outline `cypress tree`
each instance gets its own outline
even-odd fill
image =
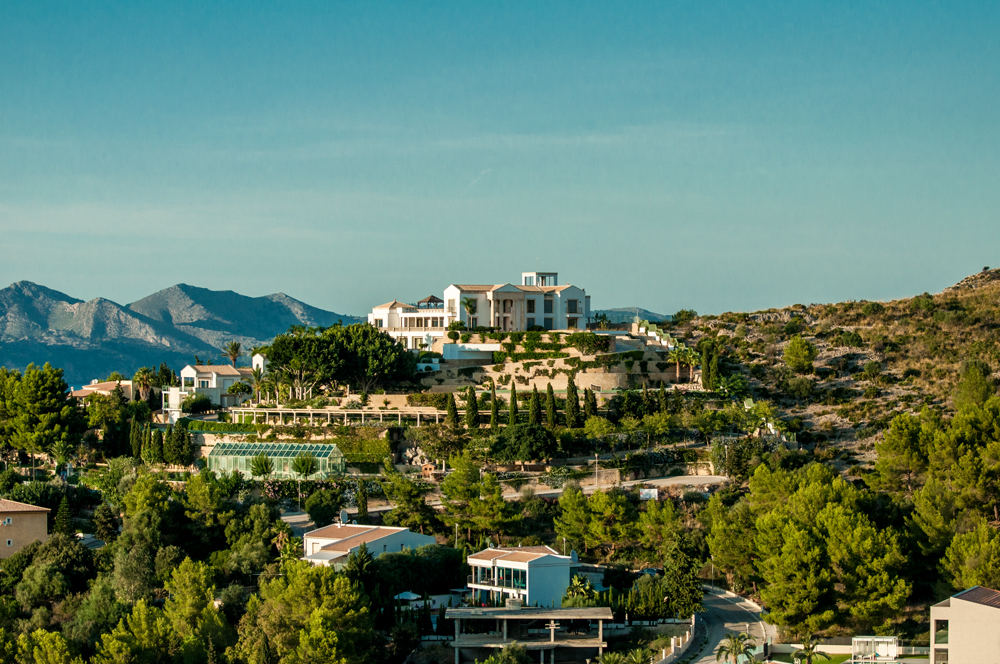
[[[667,397],[664,385],[661,380],[658,392],[658,406],[660,412],[665,413],[668,411],[668,406]]]
[[[712,381],[711,387],[714,391],[718,386],[720,377],[719,370],[719,350],[716,348],[712,354],[710,362]]]
[[[479,406],[474,387],[470,385],[467,393],[465,409],[465,424],[468,429],[478,428],[478,414]]]
[[[357,520],[359,524],[366,524],[368,520],[368,495],[366,483],[365,479],[358,479],[358,488],[356,493],[357,515]]]
[[[652,399],[648,391],[647,384],[644,381],[642,391],[642,398],[644,414],[648,415],[655,412]]]
[[[584,421],[585,421],[592,417],[596,416],[596,398],[592,390],[586,387],[584,394]]]
[[[516,389],[514,382],[511,383],[508,419],[508,426],[512,426],[518,423],[518,409]]]
[[[576,386],[572,374],[568,379],[565,411],[567,428],[577,428],[579,425],[579,400]]]
[[[153,464],[163,463],[163,433],[160,429],[156,429],[153,433],[151,443],[151,454],[150,454]]]
[[[190,434],[186,428],[180,426],[175,429],[178,439],[178,460],[179,465],[188,466],[193,462],[192,454],[192,443]]]
[[[454,429],[458,427],[458,412],[453,392],[449,392],[447,399],[447,411],[445,423],[448,428]]]
[[[547,384],[546,405],[546,415],[547,425],[551,428],[555,427],[557,423],[556,404],[554,393],[551,383]]]
[[[75,535],[74,531],[72,527],[70,510],[67,498],[64,494],[59,504],[55,518],[54,527],[55,532],[70,535]]]
[[[491,384],[491,404],[490,427],[491,431],[496,431],[498,427],[498,405],[496,392],[495,382]]]
[[[537,388],[533,386],[533,390],[530,402],[529,413],[529,423],[532,424],[537,425],[541,423],[541,404]]]
[[[137,418],[133,416],[132,420],[129,438],[132,456],[136,458],[141,458],[141,447],[142,443],[140,426]]]

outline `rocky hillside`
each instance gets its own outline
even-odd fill
[[[100,297],[86,302],[34,283],[22,281],[0,290],[0,365],[15,368],[47,362],[65,369],[68,382],[77,386],[116,370],[128,374],[140,366],[166,362],[176,369],[193,361],[195,355],[206,361],[218,359],[223,346],[233,340],[239,341],[247,348],[264,343],[292,325],[331,325],[341,320],[346,324],[357,322],[356,318],[318,309],[282,294],[254,298],[227,291],[216,291],[185,285],[177,285],[125,306]]]

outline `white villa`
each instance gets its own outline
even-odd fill
[[[473,590],[473,602],[493,604],[506,599],[520,599],[524,605],[534,605],[544,607],[560,607],[562,599],[579,564],[575,555],[563,556],[549,546],[527,546],[529,547],[490,548],[468,556],[467,561],[471,568],[468,587]]]
[[[507,331],[523,331],[536,327],[552,330],[569,330],[584,329],[590,318],[590,299],[584,289],[569,284],[559,285],[557,272],[523,272],[519,284],[474,285],[464,284],[451,284],[444,290],[443,299],[432,295],[415,304],[407,304],[395,300],[375,307],[368,317],[368,322],[402,342],[408,348],[430,347],[436,339],[444,338],[448,325],[459,320],[468,328],[489,327]]]
[[[182,415],[181,407],[184,400],[192,394],[205,394],[211,399],[212,403],[224,407],[238,406],[251,396],[228,394],[228,389],[236,383],[245,381],[251,374],[254,368],[264,368],[267,362],[262,355],[258,354],[252,357],[252,367],[236,367],[229,365],[187,365],[180,372],[181,387],[164,388],[162,393],[164,413],[168,422],[175,423]]]
[[[422,546],[435,543],[435,537],[411,532],[406,528],[360,525],[346,525],[339,522],[304,534],[303,539],[303,559],[317,565],[338,567],[346,563],[350,554],[357,551],[363,543],[375,558],[384,553],[394,553],[409,549],[416,549]]]

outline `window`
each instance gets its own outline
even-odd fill
[[[456,311],[456,300],[450,298],[447,302],[447,312],[454,314]]]
[[[935,648],[934,651],[933,664],[940,664],[945,663],[945,664],[949,661],[948,657],[949,649],[939,649]]]
[[[470,320],[470,328],[474,328],[478,327],[478,318],[476,317],[471,317]]]
[[[554,329],[553,318],[549,317],[545,317],[543,320],[543,326],[546,330],[550,330]]]
[[[528,317],[526,320],[526,324],[528,328],[534,327],[536,324],[535,320],[537,320],[533,317]]]
[[[4,525],[12,525],[12,517],[6,517],[4,520]]]
[[[577,310],[578,304],[578,300],[572,299],[567,301],[567,313],[575,314],[579,312]]]
[[[383,327],[383,320],[381,319],[374,319],[375,327],[379,328]]]
[[[553,300],[548,297],[544,301],[544,314],[553,314]]]
[[[578,318],[573,317],[567,319],[567,329],[577,329],[578,325]]]
[[[8,547],[12,546],[12,540],[7,538],[6,543]]]
[[[533,286],[534,284],[534,277],[532,276],[525,276],[524,279],[524,284],[522,285],[529,286]]]
[[[209,381],[207,380],[200,380],[199,383],[199,387],[202,388],[208,388],[209,386]]]
[[[535,313],[536,302],[532,299],[526,300],[527,308],[527,313],[531,314]]]
[[[184,377],[183,380],[183,386],[186,387],[193,387],[194,385],[194,378],[192,377]]]

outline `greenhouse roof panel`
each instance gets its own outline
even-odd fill
[[[209,457],[236,456],[252,456],[262,453],[274,458],[293,458],[301,454],[311,454],[317,458],[344,457],[336,444],[299,444],[277,443],[256,443],[252,444],[240,443],[220,443],[215,445],[209,454]]]

